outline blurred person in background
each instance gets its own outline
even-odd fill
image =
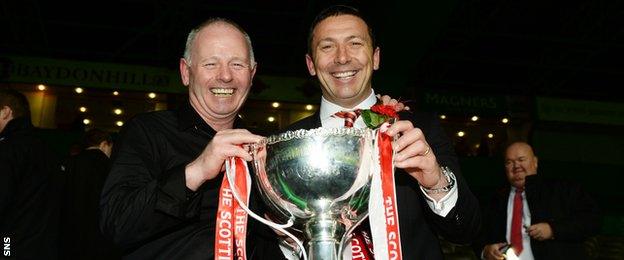
[[[491,204],[485,209],[481,240],[477,247],[483,259],[503,259],[509,248],[522,260],[531,259],[588,259],[582,242],[599,231],[599,214],[594,201],[578,184],[544,178],[542,174],[538,175],[538,158],[534,153],[532,148],[527,142],[514,142],[507,147],[505,154],[505,171],[509,185],[498,190],[492,200]]]
[[[85,133],[81,143],[83,149],[76,155],[70,157],[64,165],[65,179],[61,218],[62,228],[61,242],[62,246],[60,254],[61,259],[117,259],[121,257],[110,240],[104,238],[99,228],[99,200],[103,185],[110,170],[110,157],[113,145],[112,134],[99,129],[91,129]]]
[[[8,256],[20,259],[56,259],[58,251],[59,201],[61,185],[61,168],[60,161],[48,144],[44,142],[31,122],[31,116],[28,101],[24,95],[17,91],[0,89],[0,236],[4,245],[2,256]]]

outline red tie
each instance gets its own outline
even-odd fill
[[[334,114],[334,116],[342,118],[344,118],[344,127],[347,128],[353,127],[353,125],[358,116],[359,116],[361,112],[358,108],[357,110],[351,111],[341,111]]]
[[[515,251],[516,255],[520,255],[523,249],[522,240],[522,227],[523,207],[523,203],[522,194],[523,190],[517,188],[514,196],[513,211],[511,226],[511,236],[510,240],[511,244]]]

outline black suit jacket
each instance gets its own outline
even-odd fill
[[[588,257],[583,247],[584,240],[590,236],[596,234],[599,228],[599,215],[596,205],[588,193],[584,192],[577,183],[550,180],[546,180],[536,175],[526,177],[525,192],[531,215],[531,224],[547,222],[553,230],[554,239],[542,241],[531,239],[531,248],[535,259],[587,259]],[[492,200],[491,204],[484,212],[484,224],[482,241],[478,247],[481,251],[486,244],[506,242],[507,209],[510,187],[508,186],[497,191]]]
[[[478,202],[469,189],[460,172],[458,161],[454,152],[453,146],[440,126],[435,115],[427,113],[405,113],[400,113],[401,120],[410,120],[414,125],[422,130],[440,165],[449,167],[457,177],[458,193],[458,200],[456,205],[445,218],[434,213],[427,204],[416,180],[401,169],[396,169],[395,178],[401,237],[401,242],[403,254],[403,259],[443,259],[442,253],[437,234],[452,242],[463,244],[470,243],[478,231],[481,219]],[[309,129],[322,127],[318,110],[314,115],[294,123],[285,130]]]

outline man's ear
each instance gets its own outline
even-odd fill
[[[534,156],[535,166],[536,170],[538,167],[538,157],[536,156]]]
[[[375,70],[379,69],[380,61],[380,49],[381,48],[377,47],[374,49],[373,56],[373,70]]]
[[[10,107],[6,106],[5,106],[0,109],[0,119],[8,121],[8,120],[13,118],[12,113],[12,109]]]
[[[183,58],[181,58],[179,64],[179,68],[182,82],[184,86],[188,86],[190,81],[189,69],[189,65],[185,59]]]
[[[251,68],[250,75],[251,73],[251,81],[249,82],[253,82],[253,79],[257,70],[257,62],[256,64],[255,62]]]
[[[316,74],[316,72],[314,62],[312,58],[309,54],[306,54],[306,64],[309,72],[311,76],[315,76]]]
[[[110,157],[112,150],[113,143],[105,140],[105,141],[100,142],[99,147],[98,145],[99,150],[100,150],[104,153],[109,157]]]

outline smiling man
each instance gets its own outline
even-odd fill
[[[505,172],[510,186],[500,190],[494,197],[491,205],[486,209],[482,241],[480,247],[483,259],[504,259],[504,253],[500,250],[509,244],[520,260],[535,259],[588,259],[583,244],[584,240],[597,232],[599,223],[596,205],[589,195],[580,188],[579,184],[546,179],[538,176],[538,158],[529,144],[524,142],[513,142],[505,151]]]
[[[366,24],[363,20],[349,15],[331,16],[319,23],[313,32],[312,45],[306,58],[307,66],[310,74],[317,77],[321,83],[321,88],[324,98],[330,102],[352,108],[372,94],[371,80],[373,71],[379,68],[380,47],[370,48],[374,46]]]
[[[223,178],[224,160],[232,155],[251,161],[251,157],[239,144],[259,142],[263,138],[242,129],[241,122],[237,120],[237,113],[247,98],[256,69],[256,65],[249,36],[237,25],[229,20],[219,18],[208,20],[189,33],[183,58],[179,64],[182,81],[189,91],[189,103],[177,110],[153,112],[139,115],[126,124],[114,149],[112,157],[112,168],[101,197],[101,227],[124,251],[127,259],[212,259],[214,255],[215,223],[220,187]]]
[[[457,243],[469,243],[479,227],[480,217],[478,203],[460,173],[459,165],[450,141],[445,135],[435,115],[419,112],[410,113],[406,111],[399,113],[401,119],[395,123],[385,132],[398,138],[393,147],[396,152],[394,163],[396,170],[396,193],[400,226],[400,241],[404,259],[442,259],[443,255],[438,240],[438,235]],[[317,77],[321,86],[322,96],[320,109],[313,115],[289,126],[287,130],[310,129],[320,127],[336,128],[349,127],[366,127],[361,116],[349,123],[337,115],[347,112],[356,112],[360,109],[368,109],[378,102],[372,87],[373,72],[379,68],[381,50],[375,43],[373,31],[357,9],[346,6],[333,6],[318,14],[310,27],[306,60],[307,67],[310,74]],[[365,223],[355,233],[362,236],[368,236],[369,228]],[[346,259],[357,258],[348,247],[344,256]],[[374,222],[383,222],[383,219],[373,219]],[[290,253],[284,252],[287,257],[292,258]]]

